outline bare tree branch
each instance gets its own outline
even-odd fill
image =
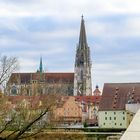
[[[18,69],[18,65],[19,66],[17,58],[15,57],[0,56],[0,85],[3,85],[4,82],[6,82],[13,72],[17,69]]]
[[[0,134],[6,130],[9,124],[11,124],[13,120],[11,120],[7,122],[4,127],[0,132]]]
[[[16,140],[28,130],[32,125],[43,117],[49,110],[49,108],[47,108],[44,112],[31,122],[28,124],[26,125],[28,126],[26,126],[21,130],[19,132],[13,139],[14,140]]]

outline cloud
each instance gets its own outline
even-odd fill
[[[16,55],[19,59],[21,67],[21,71],[36,71],[38,67],[40,54],[42,55],[45,69],[52,71],[73,71],[76,45],[78,41],[81,15],[84,14],[88,41],[88,43],[91,49],[91,55],[93,62],[93,85],[98,84],[103,85],[104,82],[110,82],[133,81],[138,80],[140,67],[138,63],[140,60],[139,54],[140,48],[139,49],[140,40],[139,42],[140,30],[140,7],[139,9],[140,1],[138,0],[93,0],[82,0],[78,1],[68,0],[62,0],[58,1],[54,0],[0,0],[0,53],[8,55]]]
[[[129,0],[107,0],[109,1],[103,0],[95,0],[97,1],[89,0],[80,0],[80,2],[78,1],[66,0],[68,1],[63,0],[59,1],[53,0],[38,0],[40,1],[35,0],[31,0],[25,1],[21,0],[19,1],[15,0],[13,1],[7,0],[3,0],[1,1],[0,12],[0,16],[5,16],[9,17],[10,16],[14,17],[37,16],[53,16],[56,18],[66,18],[64,19],[79,17],[79,14],[85,13],[87,15],[91,17],[92,16],[97,16],[117,14],[139,14],[140,10],[139,8],[140,2],[139,0],[133,0],[135,1]],[[63,12],[62,10],[63,8]]]
[[[139,37],[140,35],[140,25],[139,27],[140,21],[140,17],[135,16],[131,17],[133,16],[128,17],[130,16],[119,16],[119,18],[117,17],[115,18],[114,16],[113,18],[111,17],[109,18],[108,16],[108,20],[104,21],[103,20],[99,20],[98,18],[94,20],[91,22],[89,22],[87,30],[88,30],[89,35],[99,36],[103,38],[120,38],[135,37]]]
[[[20,71],[23,72],[23,71],[26,72],[32,72],[33,71],[32,67],[33,69],[34,67],[34,71],[38,69],[37,68],[36,66],[40,63],[37,61],[32,59],[31,58],[29,62],[28,58],[29,57],[25,58],[19,58],[20,64]],[[24,66],[24,67],[23,68],[23,66]],[[22,69],[21,70],[21,68],[22,68]]]
[[[102,90],[103,86],[103,83],[116,82],[114,83],[125,82],[139,82],[139,78],[140,74],[139,72],[140,66],[138,62],[140,61],[139,52],[140,51],[134,52],[130,52],[126,51],[118,54],[117,53],[109,56],[102,56],[102,59],[96,59],[98,60],[94,62],[92,67],[93,84],[95,88],[96,83],[97,84],[99,84]]]

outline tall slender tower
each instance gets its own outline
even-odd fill
[[[43,66],[42,61],[42,57],[40,57],[40,61],[39,72],[42,73],[43,71]]]
[[[74,83],[74,95],[77,96],[77,95],[84,96],[92,95],[92,90],[91,73],[91,64],[90,53],[90,49],[87,43],[85,27],[83,16],[82,15],[81,23],[80,32],[79,41],[76,51],[75,64]]]

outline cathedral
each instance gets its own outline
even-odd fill
[[[77,96],[87,96],[92,95],[91,68],[90,48],[89,47],[87,41],[85,25],[84,20],[82,15],[81,22],[80,32],[78,45],[76,49],[75,63],[74,68],[74,73],[55,73],[45,72],[43,71],[42,58],[40,58],[40,64],[39,68],[37,72],[29,73],[12,73],[12,74],[7,84],[6,93],[13,96],[20,95],[31,96],[48,94],[55,93],[63,95],[72,96],[72,95]]]

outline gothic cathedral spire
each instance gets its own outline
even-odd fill
[[[80,36],[79,36],[79,45],[80,45],[80,47],[87,47],[85,45],[87,45],[87,40],[86,40],[86,31],[85,31],[85,24],[84,24],[84,20],[82,15],[82,19],[81,19]],[[85,44],[85,45],[84,44]]]
[[[90,53],[90,49],[87,43],[86,34],[85,25],[84,20],[82,15],[81,23],[80,32],[79,41],[76,52],[75,62],[75,66],[74,81],[74,95],[77,96],[77,95],[84,96],[92,95],[92,91],[91,74],[91,64]]]
[[[39,72],[42,73],[43,71],[43,66],[42,61],[42,57],[40,57],[40,61]]]

